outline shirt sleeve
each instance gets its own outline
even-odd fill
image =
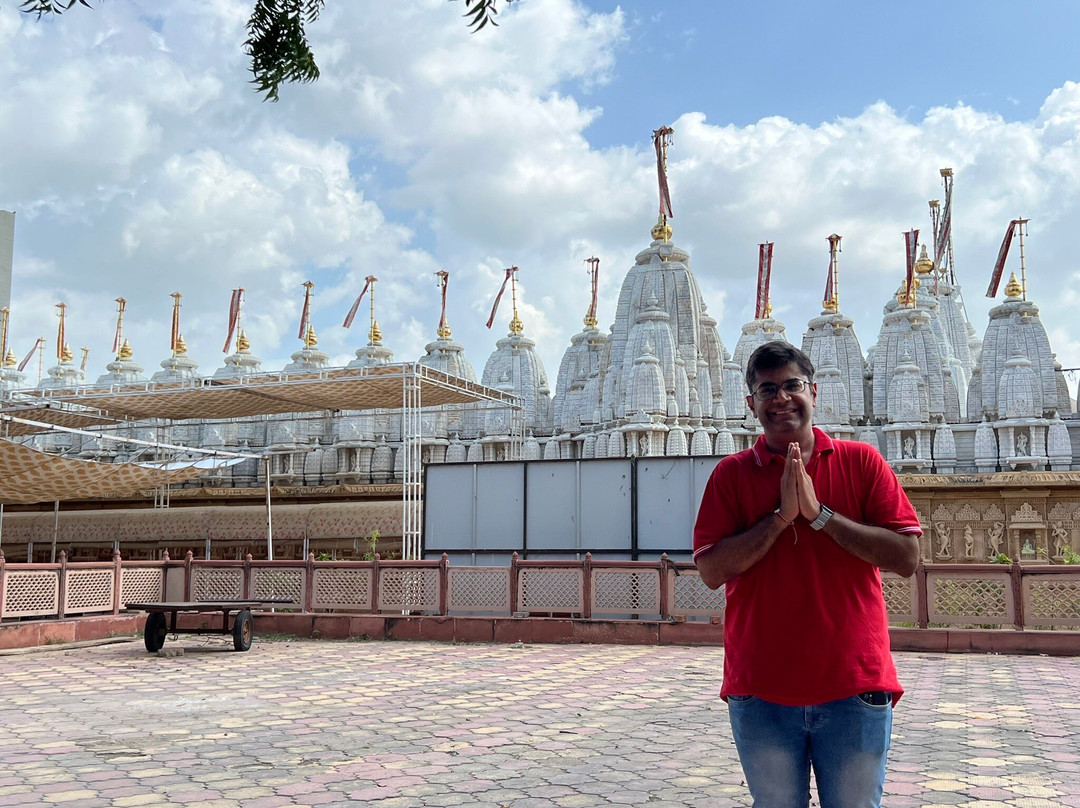
[[[862,463],[864,472],[862,476],[865,482],[864,496],[864,521],[869,524],[880,526],[898,533],[922,535],[922,531],[917,515],[895,473],[878,451],[866,445]]]
[[[693,535],[693,556],[695,560],[724,538],[737,532],[737,528],[740,511],[737,498],[734,494],[732,476],[735,472],[735,463],[726,457],[714,469],[706,485],[699,507]]]

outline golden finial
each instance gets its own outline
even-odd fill
[[[68,362],[72,361],[74,355],[69,345],[66,342],[61,349],[61,361],[65,361]]]
[[[248,352],[251,344],[249,338],[246,337],[245,330],[241,329],[237,338],[236,346],[237,348],[237,352]]]
[[[912,282],[910,297],[906,292],[906,284],[902,284],[896,295],[897,302],[904,305],[914,305],[917,300],[917,291],[921,285],[921,281],[919,277],[915,276]]]
[[[772,313],[772,307],[771,302],[768,302],[765,307],[764,316],[766,319],[770,318]]]
[[[382,335],[377,321],[373,320],[369,332],[369,344],[373,346],[381,345]],[[449,329],[447,327],[447,333],[449,333]]]
[[[18,361],[14,352],[13,349],[9,348],[3,360],[4,367],[17,367]]]
[[[920,275],[925,275],[931,273],[934,267],[934,261],[929,258],[926,244],[921,245],[921,253],[919,258],[915,261],[914,268],[915,272]]]
[[[186,355],[186,343],[182,334],[178,334],[175,342],[174,353],[176,355]]]
[[[651,235],[654,241],[661,241],[668,244],[673,234],[673,231],[666,218],[663,214],[660,214],[656,225],[651,230]]]
[[[313,325],[309,323],[304,336],[304,344],[306,349],[312,349],[316,347],[318,343],[318,340]]]
[[[451,336],[451,329],[448,323],[444,322],[437,330],[437,336],[441,339],[449,339]]]
[[[117,359],[122,360],[126,360],[131,359],[133,352],[130,342],[126,337],[117,354]]]
[[[838,310],[838,304],[837,299],[833,298],[828,300],[823,301],[823,310],[830,313],[836,313]]]
[[[1021,285],[1016,276],[1015,272],[1011,272],[1010,278],[1005,287],[1005,293],[1008,298],[1015,299],[1022,297],[1023,290]]]

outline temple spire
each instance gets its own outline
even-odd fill
[[[583,321],[585,326],[589,328],[596,328],[598,324],[596,313],[597,306],[598,276],[600,259],[597,257],[591,257],[584,260],[589,266],[588,272],[591,280],[591,302]]]

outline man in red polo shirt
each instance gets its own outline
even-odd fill
[[[703,493],[694,533],[694,558],[703,580],[711,589],[726,583],[724,678],[720,696],[728,702],[733,734],[755,808],[808,806],[810,769],[814,771],[821,808],[879,807],[891,730],[892,707],[902,693],[891,656],[879,568],[909,577],[918,565],[920,528],[915,512],[889,466],[875,449],[865,444],[832,439],[811,423],[817,395],[813,367],[806,354],[786,342],[770,341],[751,353],[747,367],[748,404],[765,432],[752,448],[720,460]]]

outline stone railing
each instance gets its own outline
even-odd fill
[[[111,563],[68,563],[63,555],[56,564],[8,564],[0,553],[0,619],[51,618],[120,613],[128,602],[236,599],[287,599],[302,613],[409,614],[460,617],[572,617],[584,620],[715,621],[724,614],[724,592],[705,588],[693,564],[661,558],[657,561],[597,561],[587,554],[583,560],[520,560],[515,556],[509,566],[458,566],[442,561],[317,561],[310,555],[307,561],[197,561],[189,554],[184,560],[122,561],[117,553]],[[922,564],[910,579],[884,573],[882,586],[892,625],[911,628],[1046,629],[1073,631],[1080,629],[1080,566],[1011,564]]]

